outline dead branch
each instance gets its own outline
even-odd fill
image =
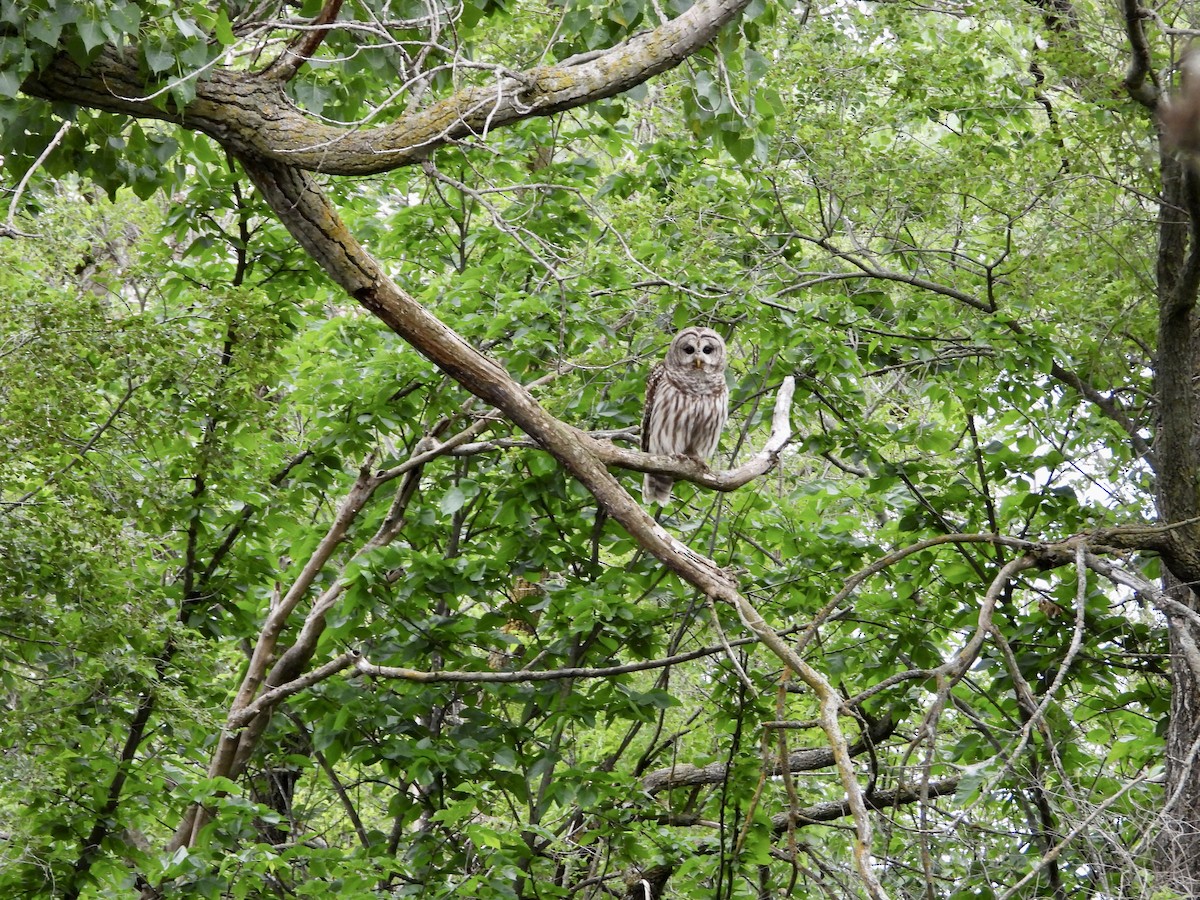
[[[1144,772],[1128,782],[1088,813],[1080,818],[1075,826],[1049,851],[1043,855],[1025,876],[998,896],[997,900],[1009,900],[1020,893],[1022,889],[1046,867],[1059,857],[1070,844],[1090,827],[1094,819],[1111,806],[1118,802],[1130,791],[1148,780],[1151,773]]]
[[[327,0],[323,8],[312,22],[310,28],[300,33],[276,59],[264,70],[264,74],[284,82],[291,80],[305,63],[313,56],[329,32],[329,26],[336,20],[344,0]]]

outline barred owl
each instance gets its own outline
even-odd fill
[[[647,380],[641,435],[642,450],[653,454],[690,457],[705,463],[716,449],[728,412],[728,392],[724,377],[726,362],[725,343],[719,334],[711,329],[692,326],[679,331],[674,338],[665,359],[652,369]],[[664,504],[670,501],[673,480],[668,476],[645,474],[643,488],[643,502]]]

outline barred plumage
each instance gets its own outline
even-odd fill
[[[664,360],[656,365],[648,376],[641,437],[643,451],[661,455],[690,457],[706,463],[715,451],[728,413],[728,392],[724,377],[726,354],[724,341],[718,333],[709,328],[689,327],[677,332]],[[648,474],[644,476],[643,501],[663,504],[670,501],[673,478]]]

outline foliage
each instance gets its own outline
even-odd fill
[[[208,140],[175,128],[33,102],[18,87],[59,48],[82,66],[108,41],[136,51],[157,102],[185,106],[195,95],[193,76],[245,38],[249,14],[238,3],[0,3],[0,151],[15,183],[68,120],[74,123],[21,197],[25,237],[0,244],[0,559],[1,744],[0,885],[8,894],[106,896],[153,884],[166,896],[600,897],[665,871],[666,896],[860,895],[851,864],[853,833],[817,813],[844,793],[831,768],[772,775],[790,751],[824,746],[814,702],[724,607],[713,607],[649,556],[551,459],[335,289],[271,218],[238,166]],[[731,337],[732,415],[717,465],[738,463],[763,443],[780,379],[796,376],[795,437],[776,472],[728,496],[679,484],[662,524],[736,575],[765,618],[794,640],[855,572],[897,550],[944,535],[986,533],[1043,542],[1153,518],[1154,487],[1132,437],[1153,432],[1153,175],[1144,158],[1149,123],[1112,95],[1117,64],[1107,7],[1075,6],[1093,40],[1044,47],[1048,26],[1037,8],[1004,3],[984,7],[877,5],[752,9],[709,51],[634,96],[513,126],[383,177],[328,185],[349,227],[424,306],[495,358],[565,422],[626,440],[640,416],[643,375],[678,326],[699,319]],[[856,765],[871,791],[918,791],[874,814],[878,876],[893,896],[994,897],[1031,875],[1014,896],[1151,896],[1149,864],[1169,698],[1166,623],[1145,597],[1070,567],[1025,571],[1002,583],[993,628],[964,678],[944,688],[929,674],[971,640],[989,584],[1020,552],[996,543],[955,541],[912,553],[862,582],[804,651],[844,695],[851,740],[891,721]],[[209,778],[209,759],[267,613],[300,577],[365,471],[389,471],[316,577],[301,610],[336,595],[309,670],[351,649],[407,678],[342,670],[285,700],[241,779]],[[450,61],[524,66],[593,49],[655,23],[653,4],[470,2],[461,8],[453,45],[430,45],[431,96],[492,76]],[[335,30],[290,91],[313,114],[356,121],[427,37],[416,25],[382,48],[351,29]],[[213,810],[195,845],[163,851],[191,801]],[[650,790],[647,779],[681,765],[722,768],[720,778]],[[1122,403],[1130,428],[1062,379],[1065,371]],[[464,446],[401,473],[415,453],[474,426]],[[417,19],[425,4],[366,4],[375,15]],[[398,510],[404,527],[382,547],[369,542]],[[1133,555],[1120,565],[1154,579],[1158,561]],[[960,778],[950,796],[918,795],[948,777]],[[98,819],[108,823],[93,862],[86,847]],[[123,753],[142,711],[148,731]],[[595,671],[671,658],[638,671]],[[561,677],[501,679],[524,669]]]

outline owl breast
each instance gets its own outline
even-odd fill
[[[703,373],[703,377],[678,378],[675,373],[667,371],[658,388],[651,420],[649,450],[656,454],[687,456],[706,461],[715,452],[727,414],[728,394],[723,376],[718,373]]]

